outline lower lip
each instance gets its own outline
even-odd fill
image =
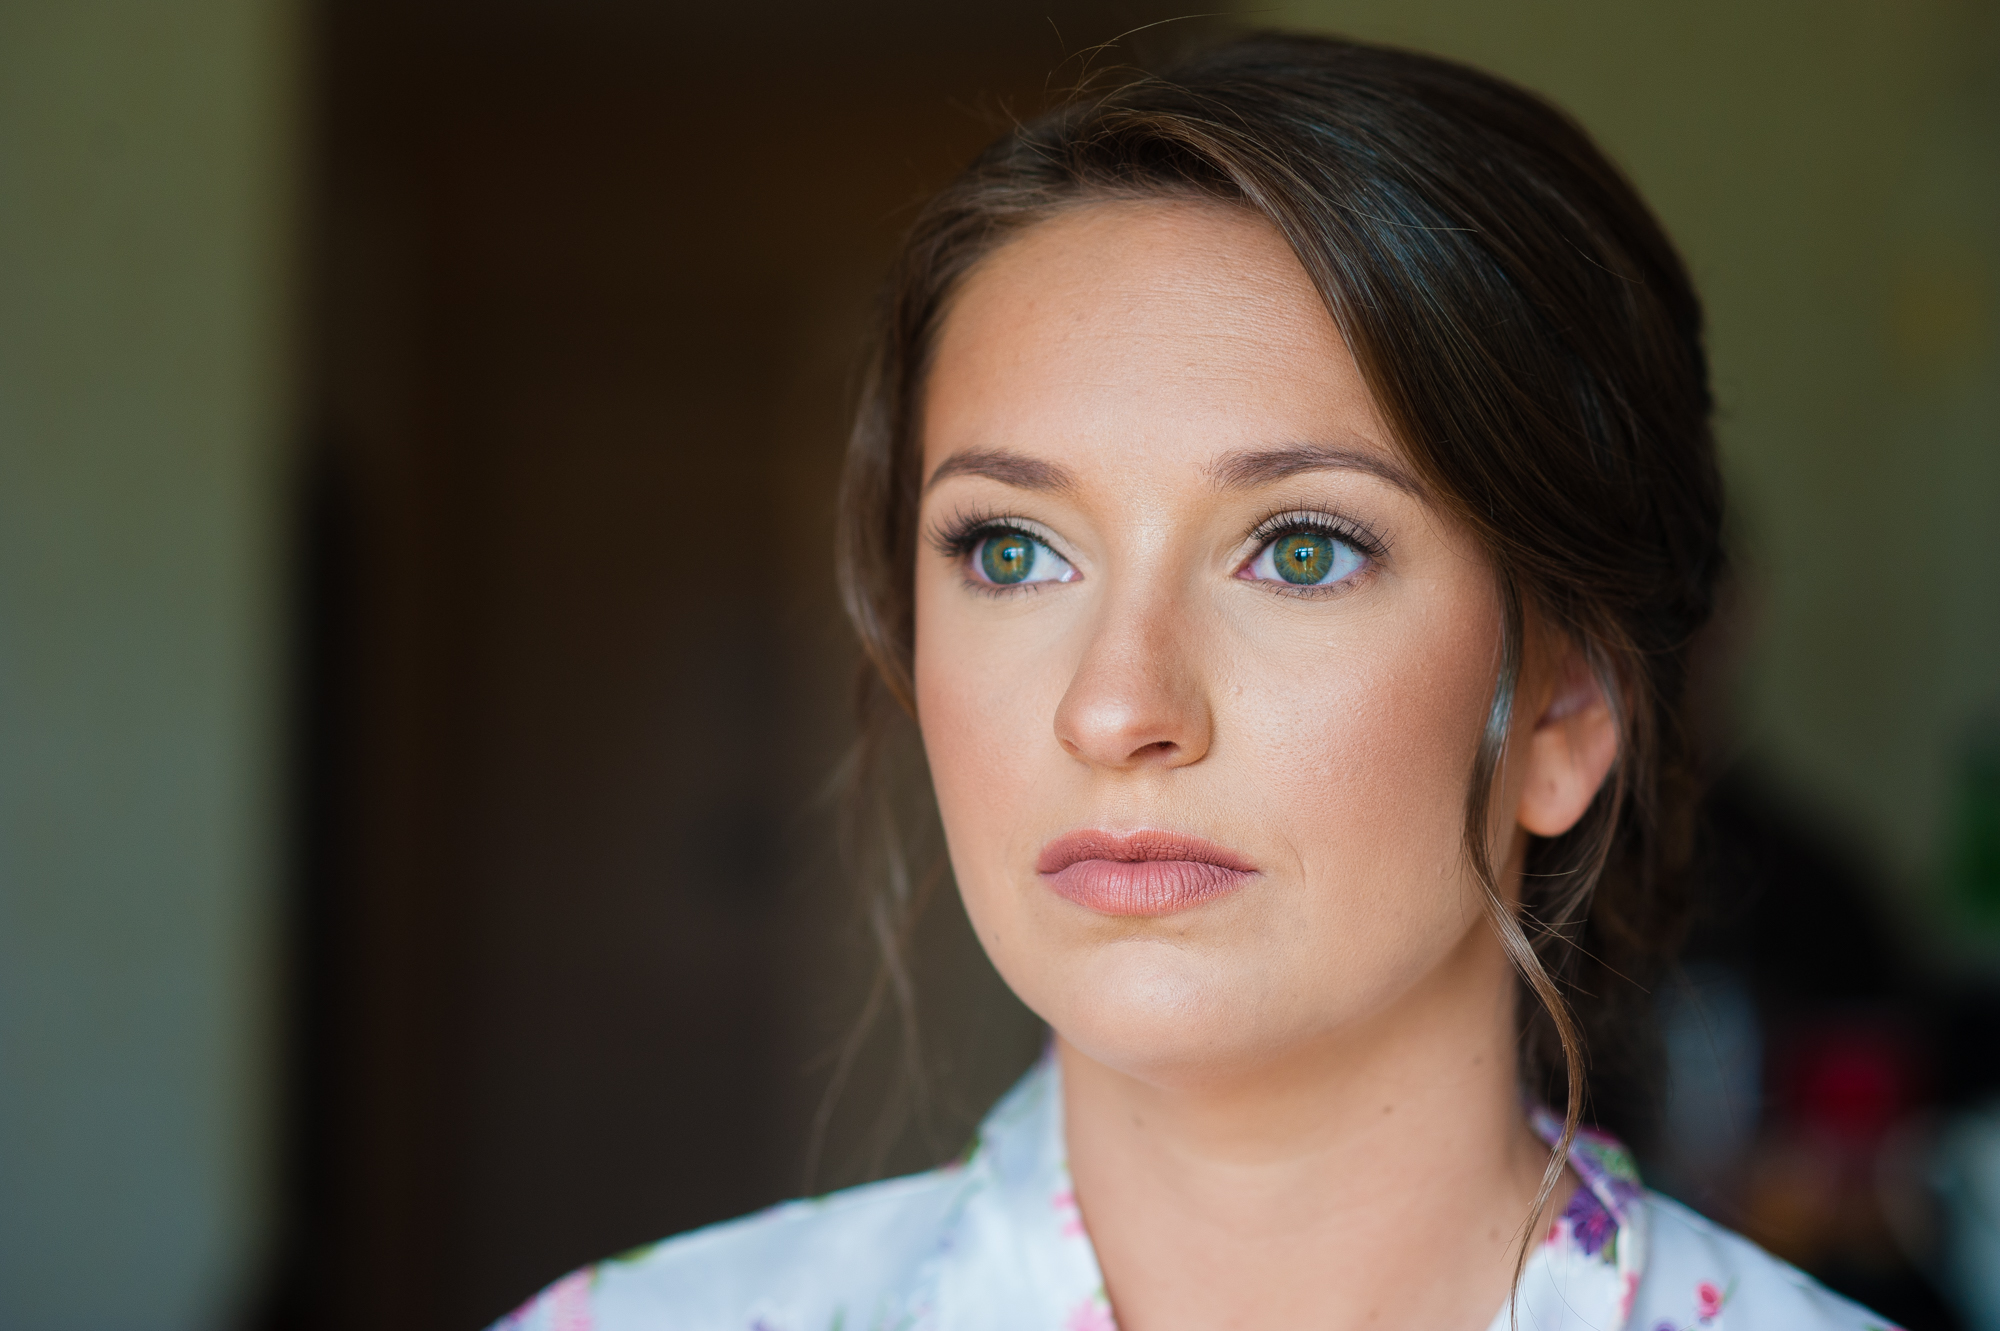
[[[1057,872],[1041,877],[1058,896],[1101,914],[1116,916],[1160,916],[1186,910],[1230,893],[1247,883],[1255,874],[1200,861],[1182,860],[1123,861],[1096,859],[1076,862]]]

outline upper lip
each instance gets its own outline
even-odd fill
[[[1067,833],[1049,842],[1041,851],[1036,867],[1039,874],[1055,874],[1079,862],[1098,860],[1122,862],[1177,861],[1204,863],[1239,872],[1255,872],[1255,866],[1238,854],[1198,836],[1147,828],[1126,832],[1088,829]]]

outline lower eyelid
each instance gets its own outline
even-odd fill
[[[1358,581],[1368,576],[1374,570],[1369,566],[1365,565],[1331,582],[1319,584],[1293,584],[1280,579],[1253,578],[1248,580],[1277,594],[1296,598],[1311,599],[1339,595],[1351,590]]]

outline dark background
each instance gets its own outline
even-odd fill
[[[471,7],[344,4],[323,12],[314,452],[307,487],[305,825],[293,1135],[295,1261],[275,1297],[289,1325],[482,1325],[567,1268],[665,1234],[958,1149],[976,1113],[1028,1063],[1040,1032],[992,975],[952,899],[930,914],[923,1013],[935,1055],[935,1121],[879,1139],[895,1045],[886,1028],[831,1122],[816,1179],[805,1175],[832,1051],[860,1014],[872,953],[825,793],[843,749],[857,653],[838,615],[829,552],[845,407],[875,283],[912,209],[1005,124],[1084,71],[1082,44],[1116,35],[1131,13],[1072,9],[1061,35],[1036,11],[874,7],[770,29],[630,7]]]

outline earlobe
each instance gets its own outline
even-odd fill
[[[1581,658],[1573,654],[1566,663],[1561,684],[1536,723],[1527,746],[1527,769],[1521,790],[1517,819],[1522,828],[1534,835],[1553,838],[1570,830],[1588,809],[1609,772],[1617,754],[1618,726],[1602,689]]]

